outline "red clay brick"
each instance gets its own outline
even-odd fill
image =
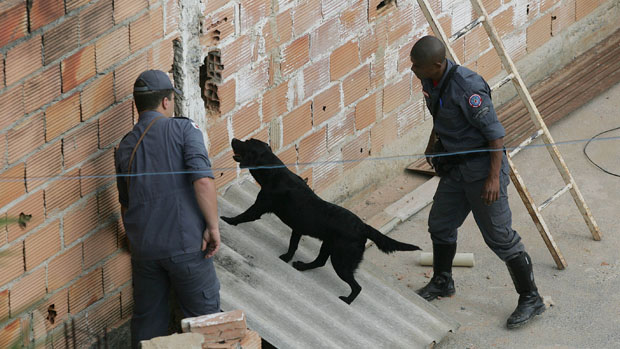
[[[348,2],[335,1],[329,0],[321,0],[321,11],[324,19],[328,19],[339,16],[349,6]],[[356,7],[357,6],[353,5],[349,7]]]
[[[62,76],[62,91],[67,92],[71,90],[94,76],[96,72],[95,63],[95,50],[93,45],[85,47],[73,55],[63,60],[61,64]]]
[[[29,307],[42,298],[46,293],[46,271],[45,267],[41,267],[24,277],[13,285],[10,290],[10,308],[11,316],[14,317]]]
[[[312,129],[312,102],[307,102],[294,110],[287,115],[283,117],[282,121],[283,133],[283,141],[282,145],[286,146],[299,138]]]
[[[286,81],[273,88],[267,91],[263,95],[262,108],[263,118],[263,122],[266,123],[270,122],[271,120],[284,114],[287,112],[287,102],[288,82]]]
[[[46,217],[52,217],[59,212],[63,210],[80,198],[80,187],[77,179],[66,179],[52,182],[45,190]],[[75,170],[64,174],[64,177],[78,177],[79,172]]]
[[[5,348],[20,347],[20,344],[23,340],[21,323],[21,319],[18,318],[13,321],[0,330],[0,347]]]
[[[9,318],[9,291],[7,288],[7,290],[0,292],[0,322],[3,322]]]
[[[514,12],[513,6],[509,7],[492,18],[494,26],[495,26],[500,36],[502,37],[514,31],[515,29],[513,22]]]
[[[381,115],[381,107],[382,97],[380,92],[376,92],[362,100],[356,105],[355,112],[355,124],[357,130],[361,130],[367,127],[373,123],[377,120],[377,115]]]
[[[344,93],[344,103],[345,107],[351,104],[366,94],[370,89],[370,69],[368,64],[346,77],[342,84]]]
[[[370,131],[371,145],[371,155],[375,155],[379,154],[385,145],[390,143],[397,139],[398,131],[396,116],[392,114],[392,116],[385,118],[373,125]]]
[[[123,319],[130,317],[132,315],[134,302],[133,301],[133,291],[131,283],[123,288],[120,293],[121,297],[121,314]]]
[[[122,22],[126,19],[135,15],[142,10],[148,8],[148,1],[144,0],[114,0],[114,22],[117,24]]]
[[[300,68],[306,64],[309,60],[309,35],[306,35],[294,41],[288,46],[283,49],[282,54],[281,72],[285,76]]]
[[[224,115],[233,110],[236,104],[236,79],[230,79],[226,82],[218,86],[218,95],[220,102],[220,114]]]
[[[6,53],[5,64],[5,73],[6,85],[9,86],[42,67],[42,53],[41,36],[33,36],[33,37],[22,43],[14,47]]]
[[[221,156],[213,160],[213,164],[215,179],[216,186],[218,189],[223,187],[231,181],[236,178],[236,171],[237,163],[232,159],[233,153],[232,151],[228,151]]]
[[[78,244],[70,249],[67,249],[61,254],[50,260],[48,264],[48,287],[50,293],[62,287],[75,278],[82,272],[82,244]]]
[[[79,21],[78,17],[71,17],[52,29],[45,32],[43,36],[44,58],[46,65],[54,61],[77,48],[79,43]]]
[[[0,54],[0,88],[6,87],[5,86],[5,78],[4,73],[5,69],[4,62],[4,56],[1,52]]]
[[[576,0],[575,3],[575,20],[578,21],[584,18],[599,6],[600,6],[601,2],[600,0]]]
[[[36,187],[46,182],[47,178],[51,178],[59,174],[62,170],[62,156],[61,141],[58,140],[33,154],[26,161],[26,173],[27,189],[30,192]]]
[[[68,317],[68,289],[63,289],[53,295],[40,305],[37,310],[40,317],[36,321],[44,322],[37,325],[42,327],[41,329],[42,335],[44,335],[48,332],[64,322]],[[50,316],[49,312],[51,309],[55,312],[53,317]],[[35,339],[37,336],[37,326],[35,323]]]
[[[325,58],[312,64],[304,69],[304,95],[306,98],[311,96],[322,89],[330,83],[329,58]]]
[[[258,102],[251,102],[237,111],[232,116],[233,136],[241,140],[260,127],[259,104]]]
[[[558,36],[560,32],[567,28],[575,22],[576,10],[575,0],[571,0],[569,1],[563,1],[558,7],[553,10],[551,14],[552,18],[551,25],[551,36]]]
[[[84,160],[89,156],[98,150],[98,124],[96,121],[84,125],[84,126],[64,136],[63,141],[63,146],[64,164],[65,168],[71,168]]]
[[[87,194],[108,183],[115,180],[113,177],[92,178],[88,178],[88,176],[101,176],[105,175],[110,176],[115,174],[114,159],[114,149],[109,149],[96,157],[86,162],[81,168],[81,176],[85,177],[87,178],[81,178],[80,186],[81,188],[82,196],[86,196]]]
[[[238,87],[237,91],[236,102],[242,104],[262,93],[267,88],[269,80],[269,59],[263,59],[263,60],[254,64],[252,69],[246,73],[238,76],[236,83]]]
[[[340,79],[351,71],[360,64],[358,43],[351,41],[334,50],[330,57],[330,67],[331,79],[332,81]]]
[[[327,153],[326,127],[322,127],[321,129],[313,133],[302,139],[299,143],[298,149],[299,155],[298,161],[300,164],[313,162],[317,160]]]
[[[128,27],[122,27],[111,33],[110,33],[98,40],[95,44],[96,67],[98,72],[102,72],[118,62],[120,60],[130,54],[129,43],[129,31]]]
[[[411,62],[410,57],[410,53],[414,43],[418,40],[417,36],[416,38],[407,44],[402,47],[399,51],[398,66],[397,68],[398,72],[409,71],[410,71],[412,63]]]
[[[324,23],[313,31],[311,35],[311,57],[314,58],[318,57],[328,52],[339,43],[341,38],[340,27],[340,22],[338,18],[334,18]]]
[[[479,58],[477,62],[477,66],[478,72],[484,79],[489,80],[500,72],[502,68],[501,62],[495,50],[488,51]]]
[[[65,0],[66,13],[67,12],[68,13],[83,6],[89,2],[91,0]]]
[[[464,49],[465,63],[477,59],[481,53],[485,51],[490,46],[490,42],[486,33],[486,32],[482,26],[478,26],[464,36]]]
[[[292,25],[291,10],[287,10],[277,15],[275,21],[270,21],[263,27],[263,35],[265,42],[265,51],[268,53],[274,48],[288,41],[292,38]]]
[[[370,0],[368,6],[368,17],[369,21],[371,21],[375,20],[379,17],[383,16],[389,13],[394,10],[394,4],[389,4],[383,8],[378,10],[378,6],[384,1],[382,0]],[[431,7],[433,7],[432,4]]]
[[[32,4],[30,8],[30,13],[31,32],[45,25],[50,23],[63,16],[65,12],[64,4],[64,0],[32,0]]]
[[[466,38],[462,37],[452,43],[451,46],[459,61],[463,62],[465,58],[464,55],[465,39]],[[409,61],[409,67],[410,69],[411,62]],[[407,59],[409,60],[409,56]],[[401,71],[400,68],[399,71]]]
[[[129,29],[130,36],[129,41],[132,53],[136,52],[141,49],[151,44],[157,40],[163,37],[163,11],[161,7],[146,13],[135,21],[130,24]]]
[[[221,119],[216,121],[207,128],[207,132],[209,137],[210,146],[208,150],[209,150],[209,155],[213,156],[218,154],[229,147],[228,129],[227,124],[227,119]]]
[[[221,53],[221,61],[224,66],[222,73],[222,79],[225,80],[231,75],[237,72],[242,67],[250,63],[251,61],[251,50],[248,49],[251,45],[248,35],[244,35],[222,48]]]
[[[31,78],[24,83],[24,96],[25,112],[29,113],[36,110],[60,96],[61,92],[60,64],[55,64],[50,68]]]
[[[1,47],[26,35],[28,31],[28,21],[26,3],[25,1],[17,0],[12,0],[8,1],[4,1],[0,6],[0,22],[3,28],[0,32],[0,47]]]
[[[25,268],[24,264],[23,247],[23,243],[24,242],[20,241],[5,249],[0,252],[0,262],[2,266],[2,273],[0,273],[0,284],[2,287],[19,276],[24,273]]]
[[[0,197],[0,207],[2,207],[16,199],[25,193],[25,181],[23,180],[25,176],[25,168],[24,163],[20,163],[0,173],[0,179],[5,181],[0,181],[0,191],[2,194]]]
[[[412,6],[405,7],[399,7],[398,9],[394,9],[388,16],[388,44],[391,45],[405,35],[413,30],[414,20],[414,12]],[[451,22],[451,17],[446,17],[450,25]],[[448,34],[451,30],[447,30]]]
[[[398,131],[398,137],[401,137],[416,126],[422,124],[424,121],[424,109],[426,108],[422,99],[416,100],[414,99],[413,101],[397,113]]]
[[[91,267],[112,253],[117,250],[117,233],[116,224],[108,224],[97,231],[90,237],[85,240],[83,244],[84,246],[84,268],[87,269]]]
[[[114,73],[115,79],[115,92],[116,100],[119,101],[132,94],[133,90],[133,86],[139,74],[148,69],[147,53],[143,53],[120,66],[116,68]]]
[[[397,108],[406,102],[411,98],[411,92],[412,74],[408,73],[402,77],[402,79],[395,83],[385,87],[383,97],[383,113],[389,113]]]
[[[240,27],[242,32],[244,32],[255,26],[259,21],[267,16],[271,13],[271,1],[267,0],[240,0]]]
[[[114,78],[112,73],[111,73],[99,78],[84,88],[81,94],[82,118],[83,121],[88,119],[109,106],[114,103]]]
[[[3,106],[0,110],[0,129],[4,129],[22,117],[24,113],[23,92],[23,85],[19,85],[12,88],[4,93],[0,95],[0,98],[3,102]]]
[[[527,49],[528,53],[535,51],[539,47],[546,43],[551,37],[552,24],[551,23],[551,16],[545,15],[538,20],[534,23],[527,27]]]
[[[7,134],[8,142],[8,160],[9,164],[14,163],[24,156],[45,143],[45,131],[43,114],[39,114],[25,120],[9,130]]]
[[[227,8],[216,13],[212,14],[208,14],[202,22],[200,42],[202,47],[208,47],[217,45],[219,42],[224,40],[235,33],[235,6],[228,6]],[[264,33],[270,27],[268,23],[264,27]]]
[[[44,204],[43,191],[41,190],[31,194],[25,199],[12,208],[7,211],[8,217],[19,217],[20,213],[28,214],[32,216],[24,229],[17,224],[7,226],[7,232],[8,242],[14,241],[43,223],[45,219]]]
[[[293,145],[287,149],[279,152],[277,155],[285,165],[288,165],[289,169],[293,171],[295,170],[295,165],[297,162],[297,158],[298,156],[296,147]]]
[[[369,132],[364,132],[353,140],[343,146],[342,151],[342,156],[344,161],[348,161],[344,165],[344,170],[345,172],[361,164],[363,159],[367,158],[370,154],[369,139]]]
[[[327,159],[328,163],[318,165],[312,167],[313,190],[317,191],[321,191],[328,187],[335,182],[342,176],[342,172],[343,166],[341,163],[332,163],[342,159],[339,153],[338,153],[331,156]]]
[[[80,94],[76,93],[71,96],[66,98],[47,108],[45,115],[46,117],[46,140],[50,141],[66,131],[74,127],[80,123]]]
[[[98,120],[99,126],[99,148],[103,149],[104,148],[119,141],[123,136],[133,128],[132,101],[130,100],[117,105],[102,114]]]
[[[105,293],[112,292],[124,284],[131,279],[132,272],[131,265],[131,255],[126,251],[122,251],[111,259],[106,262],[103,267],[103,285]]]
[[[374,30],[368,30],[360,36],[359,40],[361,60],[364,61],[371,57],[371,55],[377,52],[378,48],[378,42],[376,34]]]
[[[59,252],[61,248],[60,233],[60,221],[57,220],[50,223],[42,229],[33,234],[29,235],[24,241],[25,247],[25,260],[26,270],[32,270],[50,257]]]
[[[178,23],[179,15],[180,11],[179,10],[178,1],[174,0],[166,0],[166,25],[165,32],[166,35],[170,33],[178,30]],[[207,7],[213,3],[216,1],[210,1],[207,5]],[[211,11],[207,11],[204,13],[211,13]]]
[[[546,0],[548,1],[541,2],[539,5],[540,9],[539,8],[540,13],[545,13],[556,4],[561,0]]]
[[[99,222],[107,222],[113,215],[117,220],[120,216],[121,209],[120,204],[118,200],[118,193],[116,185],[110,185],[104,190],[97,193],[97,204],[99,212]]]
[[[120,293],[107,298],[102,302],[101,302],[88,311],[88,328],[92,333],[96,333],[100,336],[104,336],[105,332],[103,331],[111,331],[114,326],[118,323],[121,318],[121,298]],[[85,322],[85,317],[80,319]]]
[[[335,115],[341,110],[340,105],[341,99],[340,88],[340,84],[335,84],[315,97],[313,104],[313,125],[319,125],[326,121]]]
[[[367,16],[367,1],[356,1],[358,2],[342,11],[340,17],[343,27],[344,33],[358,33],[362,31],[364,27],[366,27],[368,23]]]
[[[370,62],[370,83],[371,89],[375,89],[383,87],[385,84],[385,79],[386,75],[385,68],[385,62],[384,57],[377,57],[376,62]]]
[[[63,218],[63,229],[64,245],[68,246],[78,239],[94,229],[98,224],[98,213],[97,200],[94,196],[87,199],[83,199],[79,205],[67,213]]]
[[[69,313],[76,314],[103,297],[102,268],[98,268],[79,278],[69,289]]]
[[[321,11],[321,2],[318,0],[307,0],[297,4],[293,12],[293,28],[295,36],[299,36],[304,33],[308,31],[315,23],[320,22],[322,18]]]
[[[113,1],[100,1],[91,5],[79,13],[80,33],[80,44],[84,44],[97,37],[110,28],[112,28],[114,24],[113,13]]]
[[[483,5],[489,14],[495,11],[501,5],[501,1],[499,0],[482,0]]]

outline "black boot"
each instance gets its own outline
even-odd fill
[[[507,328],[516,328],[526,323],[536,315],[543,313],[545,309],[544,303],[538,292],[535,284],[531,259],[526,252],[520,252],[516,257],[509,259],[506,263],[516,289],[519,294],[518,304],[515,310],[507,320]]]
[[[428,301],[432,301],[438,297],[447,297],[455,294],[454,282],[451,275],[452,264],[456,251],[456,244],[437,244],[433,243],[433,277],[427,285],[417,291],[418,295],[419,295]]]

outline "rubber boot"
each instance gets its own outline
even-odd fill
[[[451,274],[452,268],[452,264],[456,251],[456,244],[437,244],[433,243],[433,277],[427,285],[417,291],[418,294],[429,302],[439,297],[447,297],[455,294],[454,282]]]
[[[507,327],[510,329],[518,327],[524,324],[530,320],[535,316],[545,312],[545,305],[537,290],[534,279],[532,264],[530,256],[525,252],[521,252],[514,257],[506,262],[508,269],[514,283],[516,291],[519,295],[518,305],[515,310],[507,320]]]

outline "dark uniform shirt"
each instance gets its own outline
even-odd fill
[[[195,197],[193,181],[205,177],[213,178],[210,163],[203,139],[203,134],[191,120],[184,118],[164,118],[156,121],[150,129],[137,149],[131,169],[131,174],[147,174],[130,177],[130,184],[128,192],[126,185],[127,177],[117,177],[120,204],[127,208],[123,220],[132,251],[132,259],[160,259],[186,253],[196,252],[201,249],[202,235],[206,227],[206,222]],[[127,174],[131,154],[138,140],[152,120],[162,114],[152,111],[141,113],[139,121],[120,143],[115,155],[117,174]],[[171,173],[191,171],[191,173]]]
[[[498,119],[491,100],[491,91],[485,80],[480,75],[460,65],[456,70],[441,97],[437,114],[433,117],[434,129],[447,152],[460,152],[474,149],[487,148],[489,141],[505,137],[505,131]],[[490,166],[490,155],[469,158],[459,165],[460,174],[465,182],[470,182],[487,178]],[[431,79],[422,79],[422,86],[426,104],[430,111],[439,97],[439,92],[445,81],[447,73],[454,64],[451,60],[447,59],[447,65],[445,73],[439,83],[435,87]],[[502,170],[507,173],[507,161],[504,155],[502,162]]]

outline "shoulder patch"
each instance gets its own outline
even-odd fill
[[[474,94],[469,97],[469,102],[470,106],[476,108],[481,106],[482,104],[482,100],[481,96],[477,94]]]
[[[195,122],[191,121],[192,126],[196,129],[199,129],[199,127]]]

